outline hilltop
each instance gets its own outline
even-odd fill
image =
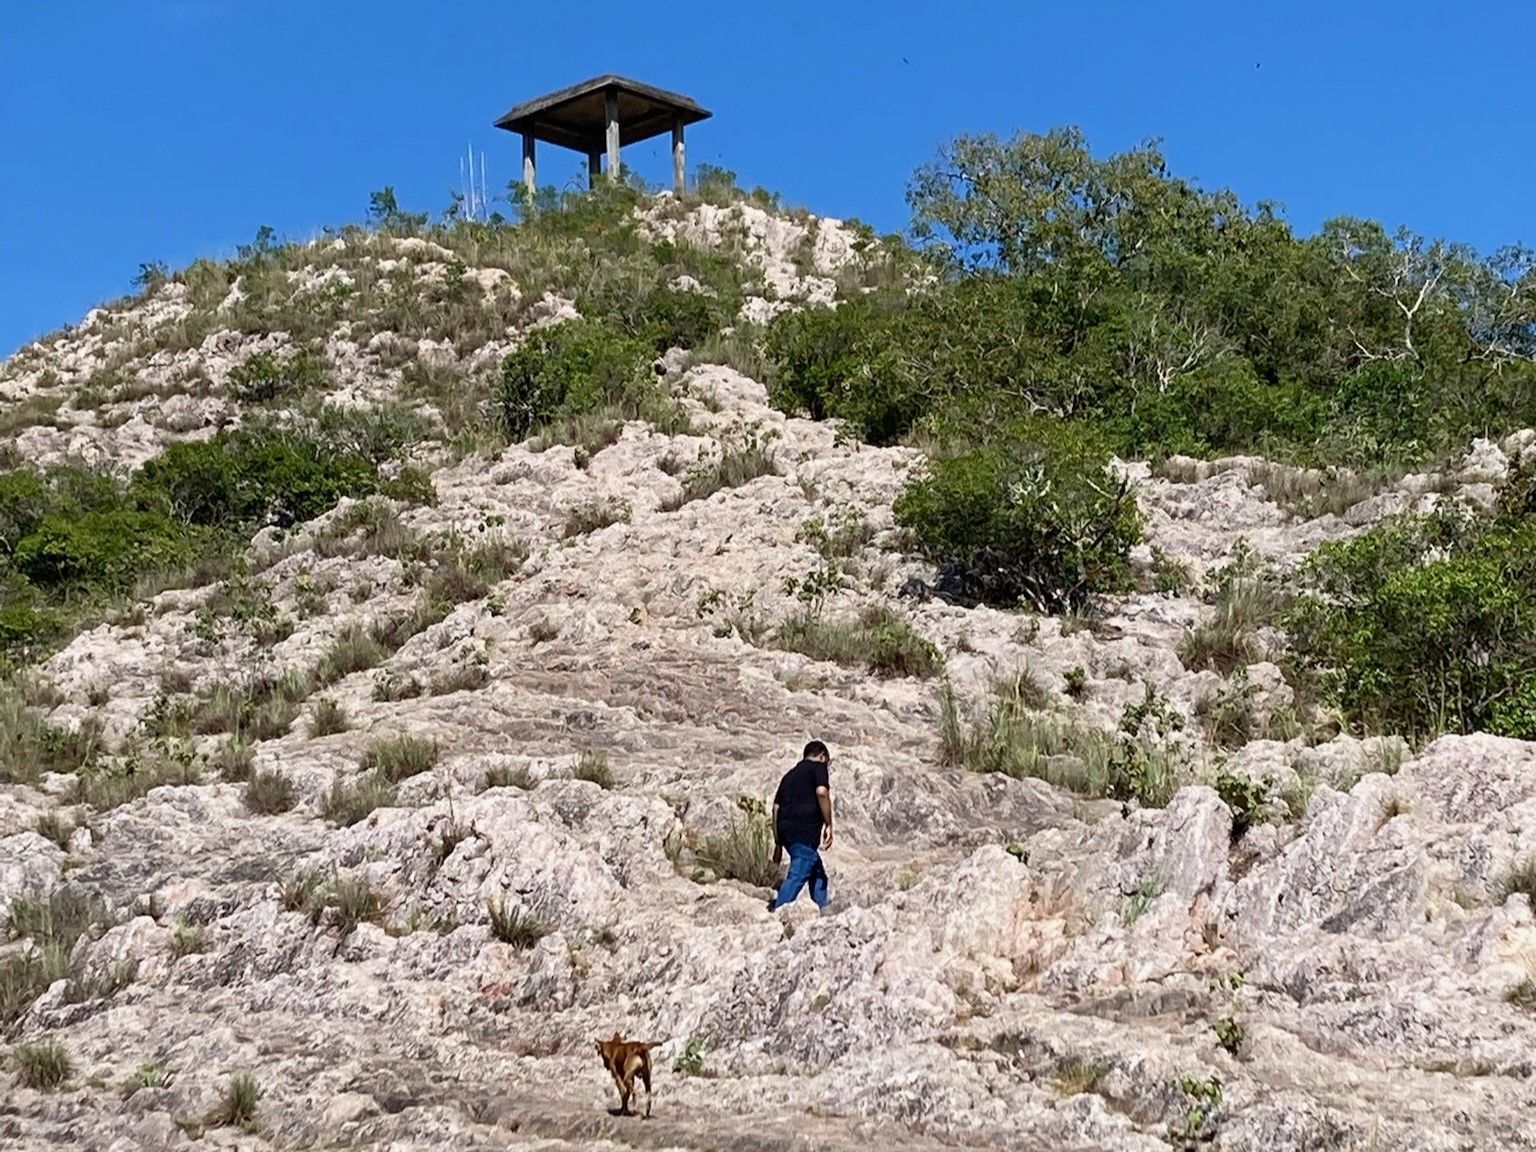
[[[1328,303],[1281,333],[1234,303],[1256,283],[1217,285],[1238,258],[1195,227],[1081,250],[1021,228],[983,255],[972,218],[919,179],[913,196],[942,253],[743,193],[717,172],[688,200],[618,191],[548,203],[529,221],[427,221],[378,193],[368,223],[292,244],[264,232],[231,260],[143,270],[141,289],[0,365],[0,639],[7,675],[0,711],[0,1017],[8,1082],[0,1148],[606,1148],[1427,1149],[1528,1147],[1536,993],[1536,702],[1529,697],[1535,451],[1517,269],[1507,316],[1466,320],[1478,262],[1393,282],[1392,243],[1328,279],[1266,218],[1149,169],[1137,194],[1182,206],[1146,218],[1187,221],[1214,210],[1234,251],[1280,253]],[[828,858],[836,905],[767,912],[765,799],[810,737],[831,744],[840,838]],[[617,1031],[660,1041],[654,1119],[621,1119],[591,1041]],[[1414,358],[1369,341],[1403,329],[1396,303],[1344,315],[1345,287],[1371,270],[1421,298]],[[1065,285],[1092,283],[1095,317],[1066,335],[1043,318]],[[1391,373],[1400,397],[1443,388],[1412,413],[1379,402]],[[1061,219],[1015,203],[985,219]]]

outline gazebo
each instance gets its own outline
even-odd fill
[[[711,114],[691,98],[611,73],[521,103],[494,122],[496,127],[521,134],[523,143],[523,179],[530,196],[536,192],[535,142],[539,140],[587,154],[590,186],[595,186],[605,151],[610,179],[620,177],[620,147],[671,131],[674,184],[679,195],[685,190],[684,126],[707,119]]]

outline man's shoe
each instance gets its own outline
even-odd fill
[[[767,902],[767,911],[771,913],[775,912],[777,907],[776,900],[775,898],[770,898]]]

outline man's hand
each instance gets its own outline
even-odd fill
[[[776,866],[782,862],[783,854],[783,847],[781,843],[775,843],[771,857],[771,863]]]
[[[833,842],[833,830],[831,825],[824,825],[822,831],[820,847],[822,851],[830,848]]]

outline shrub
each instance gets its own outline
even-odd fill
[[[704,1042],[699,1037],[690,1037],[683,1052],[674,1061],[672,1071],[678,1075],[695,1077],[703,1075],[705,1070],[704,1057],[706,1049]]]
[[[617,499],[609,499],[601,502],[592,502],[574,507],[568,510],[562,535],[564,539],[571,539],[597,531],[617,523],[628,522],[631,512],[629,504]]]
[[[295,789],[286,776],[274,770],[264,770],[253,775],[245,787],[244,800],[246,807],[254,813],[261,815],[274,815],[289,811],[294,807],[296,800]]]
[[[1286,619],[1300,670],[1315,676],[1356,726],[1424,738],[1443,732],[1486,731],[1518,738],[1536,737],[1536,519],[1469,519],[1450,514],[1427,518],[1406,517],[1382,525],[1345,542],[1324,545],[1309,563],[1303,594]]]
[[[1527,976],[1518,984],[1507,992],[1505,996],[1506,1001],[1519,1008],[1529,1011],[1536,1012],[1536,979]]]
[[[505,358],[493,406],[500,426],[509,439],[520,440],[554,418],[593,411],[605,404],[635,404],[645,390],[655,387],[647,378],[645,345],[593,320],[575,319],[531,332],[523,346]]]
[[[870,606],[853,622],[828,621],[808,612],[785,622],[778,630],[776,641],[779,646],[821,660],[867,669],[880,678],[910,677],[929,678],[943,668],[943,659],[935,647],[915,631],[907,621],[884,606]]]
[[[487,909],[492,933],[495,939],[508,944],[519,950],[530,950],[551,930],[549,925],[535,914],[515,906],[510,906],[504,901],[497,901],[490,904]]]
[[[322,391],[328,382],[326,369],[321,359],[311,350],[303,347],[284,359],[265,353],[256,354],[231,369],[228,377],[230,386],[237,399],[247,403],[268,403],[275,400]]]
[[[911,534],[922,554],[951,569],[965,595],[992,604],[1011,606],[1024,602],[1045,613],[1083,607],[1092,594],[1124,587],[1129,549],[1140,537],[1140,517],[1127,483],[1110,474],[1107,449],[1091,430],[1033,418],[1015,424],[999,442],[931,462],[927,474],[909,483],[895,504],[896,521]]]
[[[361,766],[365,770],[374,770],[385,780],[392,784],[430,770],[438,760],[439,748],[435,741],[409,736],[374,740],[364,755]]]
[[[1256,823],[1263,821],[1272,784],[1271,780],[1256,780],[1249,776],[1220,769],[1211,781],[1211,785],[1232,813],[1230,839],[1234,844]]]
[[[1053,713],[1037,714],[1027,679],[1015,675],[994,682],[992,700],[979,717],[968,721],[947,684],[940,700],[940,745],[943,763],[977,772],[1000,772],[1017,778],[1034,777],[1091,798],[1133,799],[1150,806],[1165,806],[1187,774],[1168,738],[1180,727],[1180,717],[1148,683],[1144,700],[1126,707],[1116,733],[1085,727]]]
[[[23,691],[16,685],[0,686],[0,783],[32,783],[45,772],[73,773],[90,763],[98,753],[101,737],[99,728],[94,723],[84,722],[76,729],[48,724],[39,710],[29,705]]]
[[[421,482],[406,474],[392,482],[381,476],[372,460],[358,453],[337,450],[336,446],[301,431],[257,426],[217,433],[210,441],[176,443],[141,468],[130,483],[130,493],[142,506],[160,510],[188,524],[237,528],[243,533],[268,525],[287,527],[312,519],[334,507],[344,497],[362,498],[378,492],[403,498],[423,498]]]
[[[606,754],[600,750],[584,750],[579,754],[571,772],[572,779],[593,783],[605,790],[609,790],[617,786],[617,780],[609,766]]]
[[[369,772],[352,779],[337,779],[321,802],[321,816],[340,826],[351,826],[361,821],[378,808],[392,806],[395,799],[394,785],[379,772]]]
[[[51,1091],[61,1086],[71,1073],[72,1065],[66,1050],[54,1039],[50,1037],[40,1041],[17,1045],[13,1050],[12,1059],[17,1069],[18,1078],[23,1085],[34,1090]]]

